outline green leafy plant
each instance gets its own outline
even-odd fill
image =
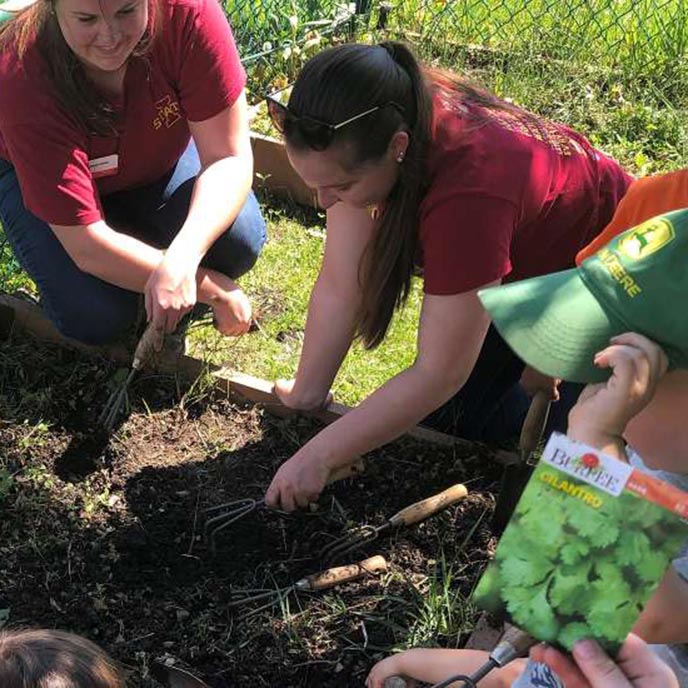
[[[542,640],[560,645],[569,651],[579,638],[594,637],[611,653],[617,650],[688,534],[687,523],[676,514],[627,488],[616,497],[542,461],[535,471],[498,546],[495,557],[477,587],[474,598],[477,604],[495,613],[506,613],[516,625]]]

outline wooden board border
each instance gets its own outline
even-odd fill
[[[187,355],[167,355],[157,357],[152,366],[161,373],[178,375],[186,381],[193,382],[206,372],[213,376],[215,388],[237,401],[259,404],[269,413],[282,417],[296,415],[296,411],[285,407],[274,393],[272,382],[230,370]],[[14,328],[18,327],[42,340],[112,360],[124,366],[131,362],[131,352],[121,345],[97,347],[89,346],[63,336],[45,316],[37,305],[8,294],[0,293],[0,336],[7,337]],[[460,447],[470,450],[481,448],[493,459],[504,465],[513,463],[518,459],[513,452],[488,449],[474,442],[416,425],[405,434],[420,441],[447,447]],[[309,412],[298,412],[327,424],[333,422],[352,409],[348,406],[334,401],[326,408]]]

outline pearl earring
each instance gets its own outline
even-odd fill
[[[397,157],[396,159],[398,163],[402,163],[404,159],[405,155],[405,153],[404,152],[400,152]]]

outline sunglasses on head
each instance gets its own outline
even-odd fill
[[[266,96],[267,109],[271,120],[276,129],[281,133],[285,133],[285,126],[292,123],[297,125],[306,142],[315,150],[322,151],[328,147],[338,130],[358,120],[390,106],[403,113],[403,108],[395,102],[390,101],[384,104],[375,106],[364,111],[337,124],[332,124],[307,116],[298,116],[291,112],[287,106],[270,96]]]

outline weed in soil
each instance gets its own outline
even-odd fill
[[[361,686],[372,662],[393,649],[415,644],[462,645],[476,616],[466,600],[495,544],[489,524],[498,469],[478,452],[464,453],[403,439],[370,454],[365,475],[328,487],[314,509],[288,516],[257,510],[219,535],[215,557],[202,539],[203,509],[234,499],[262,497],[276,468],[320,428],[306,418],[273,419],[256,408],[238,407],[199,384],[190,388],[170,376],[142,375],[130,389],[131,412],[104,447],[91,432],[115,369],[105,362],[24,339],[0,345],[0,510],[0,578],[3,582],[0,604],[8,624],[59,627],[88,636],[133,670],[128,684],[136,688],[157,686],[148,669],[156,659],[170,660],[202,677],[214,688],[234,686]],[[467,483],[470,496],[426,522],[374,542],[355,554],[357,560],[381,552],[390,564],[388,574],[359,580],[322,593],[289,595],[272,608],[250,615],[226,604],[237,589],[284,586],[323,567],[316,554],[327,541],[360,523],[379,524],[402,507],[457,482]]]

